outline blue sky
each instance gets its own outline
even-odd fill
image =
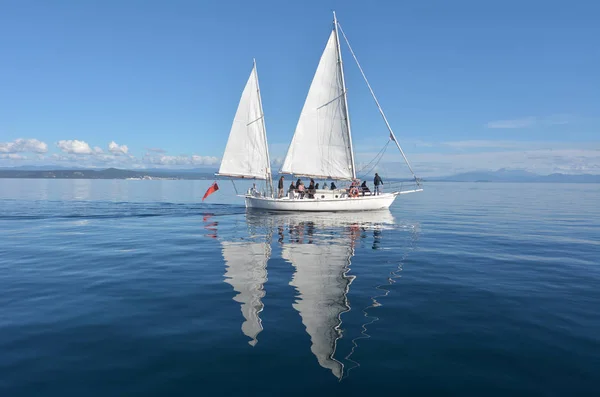
[[[135,167],[195,167],[219,164],[239,98],[256,57],[272,159],[279,161],[285,154],[314,72],[329,33],[334,9],[399,139],[419,175],[434,175],[478,169],[521,168],[537,172],[600,173],[600,22],[600,3],[589,1],[367,1],[152,1],[7,0],[0,3],[0,166],[40,164]],[[388,133],[349,53],[343,47],[354,144],[359,162],[368,162],[386,142]],[[390,147],[381,166],[391,173],[400,155]]]

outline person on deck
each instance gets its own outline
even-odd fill
[[[296,187],[295,185],[296,190],[298,190],[300,185],[301,183],[302,185],[302,182],[300,178],[298,178],[296,182]]]
[[[305,187],[302,181],[300,181],[300,184],[298,186],[298,191],[300,195],[300,198],[304,198],[305,191]]]
[[[282,198],[284,194],[284,178],[285,177],[281,176],[278,183],[278,198]]]
[[[375,187],[374,189],[375,195],[379,195],[380,191],[379,190],[379,185],[383,185],[383,182],[381,178],[378,174],[379,173],[375,173],[374,182]]]
[[[348,194],[353,197],[354,197],[358,196],[359,192],[359,180],[357,179],[353,179],[351,183],[349,188],[347,190]]]
[[[332,180],[331,184],[330,188],[332,189],[330,190],[335,190],[336,188],[336,186]]]
[[[364,197],[365,193],[369,193],[370,196],[370,190],[367,185],[366,182],[367,181],[363,181],[362,185],[361,183],[361,188],[362,194]]]
[[[315,183],[313,179],[311,177],[310,182],[308,189],[308,198],[314,198],[315,188]]]

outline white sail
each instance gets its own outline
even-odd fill
[[[270,168],[267,143],[256,66],[255,64],[244,89],[236,112],[218,174],[224,176],[245,178],[268,179],[270,174]]]
[[[299,313],[311,339],[311,350],[321,366],[330,370],[339,379],[343,374],[343,364],[334,358],[337,342],[340,337],[341,314],[350,309],[346,297],[349,287],[354,277],[346,275],[353,251],[349,243],[338,245],[334,242],[330,242],[326,245],[293,243],[282,246],[282,258],[292,263],[296,269],[295,273],[290,284],[298,290],[298,298],[293,306]]]
[[[335,28],[331,34],[321,58],[312,82],[293,137],[281,170],[284,173],[323,178],[340,179],[352,179],[354,174],[352,152],[342,70],[339,54],[339,46]]]
[[[235,301],[240,302],[242,314],[245,320],[241,327],[243,333],[250,338],[249,344],[254,346],[258,343],[257,336],[262,330],[262,324],[259,314],[263,309],[262,299],[265,295],[264,285],[267,280],[267,274],[266,265],[271,253],[271,246],[267,243],[244,243],[222,242],[222,251],[226,264],[225,281],[232,286],[238,294],[234,297]]]

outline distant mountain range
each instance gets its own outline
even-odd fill
[[[138,179],[181,179],[198,180],[215,179],[214,173],[218,170],[210,168],[182,169],[165,169],[155,168],[151,169],[129,170],[110,168],[106,169],[70,168],[51,166],[33,166],[26,167],[0,168],[0,178],[39,178],[62,179],[125,179],[129,178]],[[442,177],[433,177],[423,178],[423,182],[520,182],[537,183],[541,182],[558,183],[600,183],[600,175],[586,174],[566,174],[558,173],[547,175],[541,175],[522,170],[513,170],[502,169],[495,171],[476,171],[463,173]],[[407,180],[384,176],[384,180],[396,181]],[[275,180],[279,175],[274,175]],[[369,176],[368,181],[373,177]],[[290,175],[286,175],[287,180]]]

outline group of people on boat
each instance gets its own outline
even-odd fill
[[[375,173],[374,182],[374,192],[372,193],[367,185],[367,181],[362,181],[362,185],[359,179],[354,179],[348,188],[338,189],[333,180],[329,185],[326,181],[322,183],[321,188],[319,182],[315,183],[314,179],[310,177],[310,182],[308,187],[305,186],[303,181],[299,177],[295,183],[292,181],[288,189],[288,193],[295,194],[299,194],[299,198],[305,198],[314,199],[317,190],[338,190],[345,191],[349,197],[357,197],[362,194],[362,196],[374,194],[375,195],[380,195],[380,186],[384,184],[381,178],[377,173]],[[284,176],[280,176],[278,183],[278,198],[284,197]]]

